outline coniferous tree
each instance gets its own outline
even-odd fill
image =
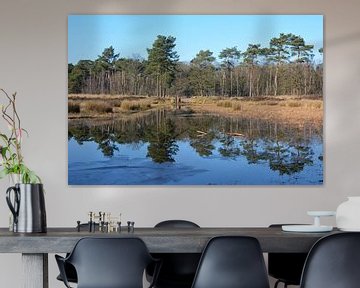
[[[238,62],[241,56],[241,51],[237,49],[236,45],[235,47],[230,48],[226,48],[221,51],[219,55],[219,57],[222,61],[223,67],[224,69],[222,77],[222,95],[224,96],[226,92],[231,97],[233,94],[233,70],[235,66]],[[228,91],[226,91],[226,84],[227,74],[230,81],[230,83]]]
[[[102,80],[102,93],[106,92],[112,94],[113,92],[113,82],[112,80],[114,75],[116,71],[116,67],[115,63],[119,56],[119,54],[115,54],[114,48],[111,46],[109,47],[104,49],[102,55],[99,55],[97,60],[96,60],[98,68],[101,72],[102,77],[101,82]]]
[[[148,58],[146,70],[148,73],[156,78],[156,95],[159,97],[164,97],[166,94],[166,88],[170,87],[175,78],[176,67],[179,57],[176,51],[174,51],[176,38],[171,36],[166,37],[162,35],[158,35],[151,48],[147,49],[148,54]]]
[[[200,50],[196,56],[196,57],[191,60],[190,79],[190,83],[194,86],[194,90],[201,96],[207,95],[211,95],[214,90],[214,76],[215,68],[213,64],[215,58],[210,50]]]
[[[276,96],[278,93],[278,80],[279,68],[282,64],[287,62],[289,59],[291,54],[290,53],[290,46],[294,35],[290,33],[291,34],[287,34],[281,33],[279,37],[275,37],[270,40],[270,49],[268,50],[269,54],[268,53],[268,58],[275,63],[276,68],[275,66],[274,87],[274,95]]]
[[[244,61],[245,64],[248,65],[249,91],[249,97],[253,97],[253,83],[254,73],[255,68],[258,63],[258,60],[260,56],[264,55],[264,50],[262,49],[260,44],[249,44],[247,50],[243,53]]]
[[[235,47],[223,49],[217,59],[209,49],[199,51],[190,62],[179,62],[179,57],[175,49],[175,38],[171,36],[158,36],[154,41],[152,47],[148,49],[148,56],[146,60],[140,57],[124,58],[119,58],[119,53],[115,53],[115,49],[111,46],[107,48],[94,60],[80,60],[77,64],[68,63],[68,93],[109,94],[151,96],[157,96],[174,95],[178,97],[200,95],[231,96],[292,95],[322,95],[323,78],[323,70],[322,57],[318,60],[314,61],[314,46],[309,44],[299,35],[281,33],[279,36],[271,39],[268,47],[262,47],[258,44],[249,44],[246,50],[242,53]],[[317,52],[322,56],[324,48],[320,48]]]

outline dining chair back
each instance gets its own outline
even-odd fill
[[[259,242],[256,238],[245,236],[219,236],[211,239],[208,243],[203,252],[195,277],[192,288],[268,288],[269,284],[264,260]]]
[[[73,283],[77,283],[77,274],[75,268],[70,263],[66,262],[65,261],[64,266],[65,274],[67,278],[67,281]],[[80,224],[80,229],[84,229],[88,230],[89,228],[89,224],[87,223],[84,223]],[[64,282],[62,277],[61,274],[57,274],[59,275],[55,278],[58,280]],[[99,224],[97,223],[95,223],[95,229],[97,229],[99,228]],[[69,255],[69,253],[67,253],[66,256],[67,258]]]
[[[274,283],[274,288],[277,288],[280,283],[284,283],[283,284],[285,288],[289,285],[300,285],[300,281],[302,272],[307,255],[307,253],[268,253],[268,275],[278,280]],[[289,225],[287,224],[273,224],[268,227],[271,228],[281,228],[282,225]]]
[[[143,274],[146,267],[155,260],[151,257],[145,244],[140,238],[104,238],[83,238],[78,241],[73,250],[67,258],[55,255],[59,268],[61,276],[66,286],[70,288],[65,272],[64,263],[69,263],[75,267],[78,281],[77,288],[91,288],[95,287],[108,288],[143,288]]]
[[[316,242],[310,251],[306,261],[301,281],[300,288],[356,288],[360,287],[360,275],[359,271],[360,263],[360,232],[348,232],[329,235],[322,238]]]
[[[156,224],[154,227],[157,228],[199,228],[201,227],[197,224],[191,221],[187,220],[166,220]]]
[[[162,261],[162,266],[155,284],[155,288],[190,288],[192,284],[196,271],[201,255],[200,253],[158,253],[152,255]],[[195,229],[200,228],[196,223],[186,220],[167,220],[157,223],[154,227],[157,229],[168,229],[185,228],[183,229],[191,228]],[[153,272],[150,266],[147,270],[147,278],[151,279]]]

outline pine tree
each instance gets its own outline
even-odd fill
[[[213,64],[216,58],[212,56],[214,53],[209,50],[200,50],[196,56],[196,57],[191,60],[190,79],[190,83],[194,86],[196,93],[198,93],[202,96],[206,95],[210,95],[214,89],[214,74],[215,68]]]
[[[245,64],[248,65],[249,85],[249,97],[253,97],[253,84],[254,72],[255,68],[258,63],[258,58],[263,55],[264,55],[265,51],[264,49],[260,48],[262,46],[259,44],[249,44],[247,50],[243,53],[244,61]]]
[[[276,96],[278,93],[278,82],[279,66],[289,61],[290,55],[290,47],[292,40],[294,36],[293,34],[287,34],[281,33],[279,37],[275,39],[275,37],[270,40],[270,49],[268,50],[269,54],[268,57],[271,61],[275,62],[276,68],[275,66],[274,87],[274,95]]]
[[[159,97],[164,97],[166,94],[166,88],[170,87],[175,78],[176,67],[179,57],[176,51],[174,51],[176,38],[171,36],[166,37],[162,35],[158,35],[151,48],[147,48],[148,55],[148,59],[147,63],[146,72],[155,77],[156,79],[156,95]]]
[[[227,91],[226,86],[226,71],[229,76],[230,80],[230,88],[228,91],[230,98],[233,94],[233,70],[235,66],[238,62],[241,56],[241,51],[237,49],[236,45],[235,47],[230,48],[226,48],[221,51],[218,58],[222,59],[223,63],[222,62],[224,70],[225,69],[223,73],[222,82],[222,95],[224,96]],[[237,93],[238,95],[238,90]]]

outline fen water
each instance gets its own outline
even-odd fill
[[[312,124],[294,125],[266,121],[259,119],[248,119],[182,110],[174,111],[159,110],[146,113],[137,113],[129,116],[110,119],[85,119],[69,120],[68,139],[68,185],[321,185],[323,181],[323,147],[322,126]]]

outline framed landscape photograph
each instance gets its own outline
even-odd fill
[[[323,185],[323,15],[68,15],[68,185]]]

